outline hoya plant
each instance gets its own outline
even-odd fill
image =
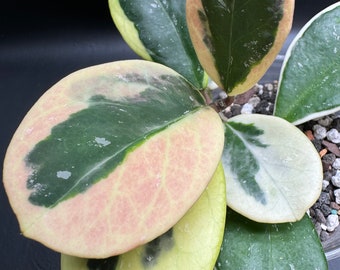
[[[337,110],[340,106],[339,72],[340,3],[334,4],[313,18],[301,31],[287,53],[281,77],[274,115],[240,115],[226,120],[220,116],[223,107],[232,102],[234,96],[248,91],[264,74],[280,50],[291,28],[294,6],[294,0],[263,1],[197,0],[108,0],[113,20],[125,40],[142,59],[107,63],[79,70],[62,79],[48,90],[29,111],[13,136],[5,157],[3,179],[10,203],[18,219],[22,234],[60,252],[61,269],[327,269],[327,264],[321,245],[306,212],[319,197],[322,183],[322,168],[319,155],[310,141],[295,125]],[[228,96],[223,102],[213,100],[209,82],[215,82]]]

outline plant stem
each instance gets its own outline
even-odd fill
[[[228,97],[216,100],[216,101],[210,103],[209,106],[213,108],[218,113],[222,111],[232,104],[234,100],[234,96],[228,96]]]

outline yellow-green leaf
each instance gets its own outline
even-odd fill
[[[199,89],[205,88],[208,82],[207,77],[203,69],[198,60],[189,35],[187,27],[185,9],[185,1],[181,0],[155,0],[151,1],[137,0],[132,1],[128,0],[110,0],[109,3],[111,14],[116,26],[127,43],[135,52],[145,59],[157,62],[165,65],[175,70],[183,76]]]
[[[216,168],[223,148],[223,126],[217,113],[204,105],[202,97],[184,78],[174,71],[160,64],[139,60],[108,63],[80,70],[63,79],[46,92],[27,114],[14,135],[5,157],[3,181],[12,207],[17,216],[23,234],[61,252],[82,257],[106,257],[124,252],[149,241],[172,227],[186,212],[203,192]]]
[[[66,255],[61,255],[61,270],[88,270],[92,269],[103,270],[123,270],[127,269],[140,270],[144,269],[155,270],[174,269],[178,270],[197,269],[212,269],[219,253],[225,224],[226,209],[225,182],[223,169],[221,164],[220,164],[206,189],[195,204],[175,226],[166,233],[160,236],[149,243],[121,255],[104,259],[92,259],[78,258]]]

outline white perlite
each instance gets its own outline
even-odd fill
[[[272,91],[274,88],[273,84],[269,83],[268,83],[264,85],[266,86],[264,87],[266,87],[268,91]]]
[[[254,108],[260,103],[261,99],[259,97],[255,96],[253,97],[251,97],[248,101],[247,103],[252,105]]]
[[[325,224],[321,223],[320,226],[322,230],[326,231],[327,230],[327,226]]]
[[[339,170],[340,168],[340,158],[336,158],[332,165],[333,168]]]
[[[335,230],[334,229],[338,226],[339,226],[339,219],[337,213],[336,215],[334,214],[330,214],[327,218],[326,224],[327,228],[327,231],[331,232]]]
[[[324,127],[318,124],[317,124],[313,126],[313,134],[316,139],[324,139],[327,135],[327,129]]]
[[[322,190],[326,190],[326,189],[329,185],[329,181],[325,180],[323,180],[322,185]]]
[[[245,103],[242,108],[241,113],[242,114],[250,114],[252,113],[254,108],[252,104],[246,103]]]
[[[332,176],[331,180],[333,185],[337,187],[340,187],[340,170],[337,170],[335,175],[333,176]]]
[[[340,204],[340,189],[336,189],[335,191],[334,189],[334,194],[336,203],[339,204]]]
[[[324,117],[318,120],[318,124],[322,125],[322,126],[326,127],[330,126],[331,122],[332,124],[333,119],[331,117],[327,116],[325,117]]]
[[[340,143],[340,133],[336,130],[338,129],[334,129],[334,128],[330,130],[327,133],[327,139],[332,142],[335,143]]]

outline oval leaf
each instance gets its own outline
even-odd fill
[[[225,182],[223,168],[221,163],[215,172],[213,177],[206,189],[195,204],[175,226],[166,233],[150,242],[127,253],[118,256],[105,259],[90,259],[78,258],[65,255],[61,255],[61,269],[64,270],[82,269],[87,270],[93,269],[102,270],[122,270],[127,269],[127,265],[132,269],[136,270],[143,269],[155,270],[174,269],[180,270],[195,269],[212,269],[217,259],[222,241],[225,223],[226,211]]]
[[[326,259],[318,236],[315,231],[314,226],[307,215],[300,221],[292,223],[276,224],[267,224],[259,223],[249,220],[233,211],[228,209],[227,216],[227,225],[221,250],[216,265],[216,270],[239,269],[268,270],[277,269],[275,270],[294,269],[315,269],[324,270],[328,269]]]
[[[111,15],[118,29],[131,48],[138,54],[145,59],[154,61],[165,65],[175,70],[190,81],[196,87],[200,89],[205,87],[207,83],[207,78],[199,62],[188,33],[185,14],[185,1],[181,0],[158,0],[152,1],[136,0],[132,1],[128,0],[109,0]]]
[[[81,257],[106,257],[121,253],[147,242],[166,231],[178,221],[199,197],[214,173],[223,149],[223,126],[217,113],[210,108],[202,106],[203,100],[187,81],[177,73],[159,64],[140,60],[110,63],[92,67],[74,73],[59,82],[43,95],[28,113],[16,132],[7,151],[4,166],[4,184],[11,204],[17,216],[24,235],[37,240],[57,251]]]
[[[241,214],[255,221],[269,223],[276,223],[294,221],[301,219],[306,211],[318,198],[320,194],[323,176],[321,162],[319,155],[312,144],[302,132],[290,123],[278,117],[263,115],[238,115],[226,123],[225,144],[222,159],[225,171],[227,184],[227,201],[229,206]]]
[[[222,88],[230,95],[234,95],[242,93],[248,90],[259,80],[275,59],[277,54],[281,48],[290,30],[292,21],[294,0],[286,0],[274,1],[270,0],[262,1],[253,0],[247,1],[232,1],[188,0],[186,5],[188,26],[190,35],[198,57],[202,65],[210,77]]]
[[[279,90],[277,96],[274,114],[295,124],[299,124],[315,118],[327,115],[340,109],[340,19],[340,2],[339,2],[322,11],[309,21],[300,31],[288,49],[280,78]]]

